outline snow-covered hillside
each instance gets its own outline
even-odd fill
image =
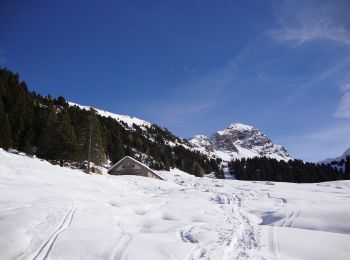
[[[154,124],[144,120],[132,116],[126,115],[122,115],[95,108],[95,107],[81,105],[73,102],[67,102],[71,106],[76,106],[82,109],[87,110],[94,109],[97,113],[99,115],[103,117],[110,117],[118,122],[122,125],[128,130],[135,130],[134,125],[140,127],[144,132],[144,136],[150,140],[156,142],[154,136],[150,135],[149,134],[151,128],[157,128],[162,130],[166,134],[162,136],[165,144],[173,147],[177,145],[181,145],[185,148],[193,151],[193,149],[187,145],[183,139],[176,136],[169,131],[169,130],[162,126]]]
[[[208,177],[197,178],[177,170],[169,172],[159,172],[167,181],[134,176],[87,175],[80,171],[52,165],[45,161],[8,153],[0,149],[0,259],[194,259],[350,259],[350,224],[348,220],[350,213],[350,181],[344,181],[314,184],[298,184],[242,181],[213,179]]]
[[[228,128],[220,131],[218,131],[209,137],[204,135],[197,135],[190,139],[190,143],[198,150],[212,157],[220,158],[225,161],[229,161],[233,159],[248,158],[264,156],[275,159],[288,161],[291,157],[288,153],[285,148],[280,145],[275,145],[266,135],[256,128],[239,123],[231,123]]]
[[[118,122],[122,122],[126,124],[129,128],[133,128],[133,124],[137,125],[141,127],[150,127],[152,124],[150,122],[134,117],[126,115],[122,115],[95,108],[90,106],[79,105],[79,104],[71,102],[68,102],[70,106],[77,106],[82,109],[89,110],[92,108],[93,109],[100,115],[104,117],[110,117],[118,121]]]

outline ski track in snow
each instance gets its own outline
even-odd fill
[[[271,228],[269,233],[271,244],[271,250],[274,257],[274,259],[280,259],[280,248],[277,236],[277,230],[276,226],[273,226],[273,228]]]
[[[196,250],[191,253],[186,259],[220,259],[224,260],[233,259],[245,259],[249,258],[251,252],[256,248],[257,244],[255,240],[255,232],[249,219],[241,208],[241,198],[248,195],[241,191],[224,194],[220,190],[223,186],[219,184],[215,184],[209,187],[212,194],[210,200],[220,205],[222,219],[226,224],[226,229],[222,230],[218,229],[218,239],[215,241],[211,241],[211,245],[204,244],[203,246],[197,245]],[[184,242],[195,243],[199,243],[192,234],[194,230],[201,227],[198,225],[194,225],[180,231],[180,237]],[[202,185],[199,181],[191,185],[205,192],[208,191],[208,185]],[[179,179],[175,179],[175,183],[179,181],[182,183]],[[211,254],[215,251],[215,255]]]
[[[125,259],[125,255],[124,254],[130,243],[132,239],[132,235],[129,233],[125,232],[125,230],[119,225],[117,225],[118,227],[121,231],[121,235],[119,239],[118,243],[115,247],[110,257],[109,256],[109,260],[121,260]]]
[[[50,235],[50,236],[44,243],[40,248],[36,254],[32,259],[34,260],[39,259],[47,259],[50,253],[53,248],[56,241],[59,235],[67,229],[69,228],[73,220],[74,215],[78,207],[78,203],[75,202],[66,213],[62,222],[55,232]]]
[[[299,184],[221,180],[208,177],[196,178],[178,170],[158,172],[168,181],[163,181],[133,176],[90,176],[78,171],[51,165],[36,159],[10,154],[0,150],[0,242],[0,259],[85,259],[134,260],[173,259],[198,260],[290,259],[350,259],[350,225],[347,218],[350,213],[350,181],[315,184]]]
[[[300,211],[298,210],[292,210],[288,216],[284,219],[281,225],[283,227],[293,227],[293,224],[295,220],[298,216],[300,213]]]

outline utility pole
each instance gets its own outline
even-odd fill
[[[90,172],[90,168],[91,154],[91,147],[92,131],[92,119],[91,117],[90,123],[90,127],[89,140],[88,155],[88,161],[87,174],[91,173]]]

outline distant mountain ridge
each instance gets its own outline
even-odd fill
[[[210,136],[200,135],[195,136],[189,140],[193,147],[201,152],[221,159],[225,161],[230,161],[234,159],[248,158],[265,156],[266,157],[287,161],[293,158],[289,155],[287,151],[283,146],[274,144],[263,132],[252,126],[239,123],[231,123],[228,128],[216,132]]]
[[[337,169],[341,171],[341,172],[345,172],[349,171],[350,167],[350,146],[342,155],[334,158],[328,158],[324,160],[319,162],[319,164],[323,164],[332,166],[332,167]]]
[[[320,162],[321,163],[325,164],[329,164],[333,162],[339,162],[343,160],[346,160],[346,157],[349,156],[350,156],[350,146],[342,155],[334,158],[328,158]]]

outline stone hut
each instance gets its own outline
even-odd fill
[[[112,175],[135,175],[154,178],[162,180],[164,179],[159,176],[155,172],[145,165],[129,156],[126,156],[120,160],[115,164],[108,170],[108,173]]]

